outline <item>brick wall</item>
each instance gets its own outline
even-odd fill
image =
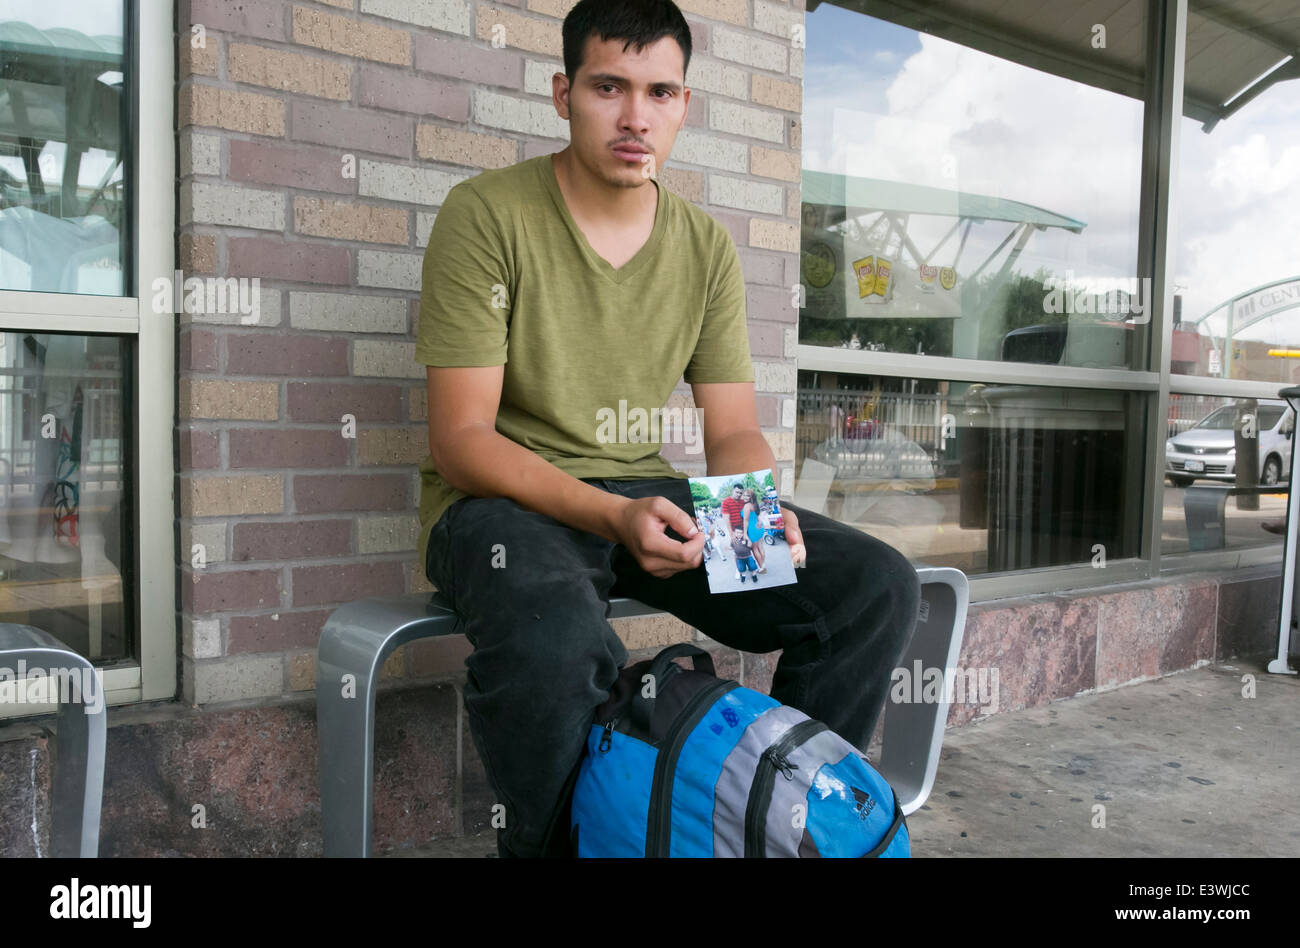
[[[313,687],[316,639],[333,606],[354,598],[429,589],[416,555],[417,464],[427,452],[425,369],[412,359],[422,256],[437,208],[453,184],[480,172],[564,148],[568,129],[550,103],[550,75],[561,68],[561,22],[574,0],[181,0],[177,9],[179,169],[178,265],[185,275],[260,279],[258,320],[246,325],[240,313],[192,313],[179,316],[178,445],[183,692],[187,701],[202,704],[307,692]],[[737,242],[748,285],[748,311],[761,425],[775,452],[784,490],[792,486],[796,317],[790,288],[797,283],[802,45],[803,0],[678,0],[692,27],[696,51],[686,80],[694,91],[689,117],[660,180],[722,221]],[[385,671],[390,678],[453,672],[464,648],[419,642],[394,654]],[[673,444],[664,452],[680,469],[702,473],[703,463]]]

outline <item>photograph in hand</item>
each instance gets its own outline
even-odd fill
[[[726,593],[797,583],[794,562],[771,469],[764,469],[748,473],[690,478],[689,483],[697,526],[706,538],[703,556],[711,593]]]

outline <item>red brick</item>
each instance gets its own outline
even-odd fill
[[[787,288],[759,286],[746,288],[746,308],[749,319],[770,319],[793,324],[797,317],[797,311],[794,306],[795,299],[792,291]]]
[[[282,145],[231,139],[229,143],[229,180],[233,182],[245,182],[284,186],[343,194],[356,194],[359,167],[352,169],[353,177],[344,177],[345,166],[343,150],[329,150],[290,145]]]
[[[402,562],[392,561],[375,563],[357,563],[312,567],[300,567],[292,569],[293,605],[298,606],[351,601],[376,596],[401,594],[404,590],[404,578]]]
[[[322,376],[348,376],[347,356],[348,341],[323,336],[301,335],[282,336],[264,332],[243,334],[233,334],[226,337],[228,375],[284,375],[301,377]]]
[[[350,455],[349,445],[338,430],[259,428],[242,428],[229,431],[229,469],[261,468],[278,469],[303,468],[333,468],[345,466]]]
[[[191,25],[202,24],[206,29],[227,32],[243,37],[252,37],[283,41],[287,39],[285,5],[277,0],[188,0],[189,16],[185,19],[185,3],[181,5],[178,21],[187,34]]]
[[[298,475],[293,478],[294,509],[299,513],[308,513],[368,511],[409,511],[413,509],[413,501],[408,497],[412,478],[405,474],[365,475],[332,474],[328,475]]]
[[[378,108],[413,113],[421,117],[436,116],[459,122],[467,122],[469,117],[469,96],[466,90],[445,82],[416,77],[400,71],[376,66],[362,66],[360,72],[358,103],[362,108]]]
[[[234,524],[231,561],[266,560],[285,560],[329,556],[343,556],[351,553],[351,520],[315,520],[286,523],[248,522]]]
[[[711,208],[707,213],[727,229],[738,248],[749,246],[749,233],[750,217],[745,215],[715,210]]]
[[[196,614],[270,609],[281,605],[280,570],[214,571],[208,570],[183,571],[179,581],[182,588],[182,608],[184,612]]]
[[[230,237],[228,241],[228,259],[227,276],[242,276],[301,283],[347,285],[351,283],[351,255],[348,249],[331,245],[325,242],[288,241],[275,238],[249,237]]]
[[[748,331],[751,353],[755,357],[761,356],[784,357],[784,325],[757,321],[751,317],[748,326]]]
[[[314,647],[318,644],[321,632],[332,611],[328,609],[277,613],[273,615],[243,616],[232,616],[230,620],[229,643],[228,653],[233,654],[279,651],[305,647]]]
[[[512,89],[522,89],[524,71],[523,58],[520,54],[502,49],[479,49],[460,39],[445,39],[426,34],[417,34],[415,41],[415,69],[420,72],[431,72],[466,80],[474,84],[504,87]]]
[[[397,422],[405,420],[401,407],[402,387],[395,385],[292,382],[287,385],[288,419],[301,422],[328,422],[342,424],[341,419],[344,414],[352,414],[358,422]]]
[[[294,140],[336,146],[349,152],[354,151],[375,152],[407,158],[413,154],[413,122],[412,118],[383,115],[337,105],[298,100],[291,103],[291,136]],[[415,109],[421,104],[414,100],[406,104],[408,108]]]
[[[754,285],[785,286],[785,259],[787,255],[779,255],[775,253],[756,250],[743,249],[738,251],[746,284]]]
[[[708,127],[709,122],[707,96],[698,92],[692,95],[685,124],[689,127]]]
[[[781,403],[781,396],[758,394],[756,398],[757,418],[760,428],[766,429],[780,427]]]
[[[179,370],[200,373],[219,373],[219,337],[213,332],[189,328],[181,330],[179,346]]]
[[[695,53],[707,51],[709,36],[708,27],[704,24],[692,21],[688,18],[688,25],[691,31],[692,47],[693,57]],[[688,73],[687,80],[687,85],[690,86],[690,77]]]
[[[179,430],[179,471],[211,469],[218,468],[220,464],[219,435],[213,431],[205,431],[186,428]]]
[[[457,675],[464,672],[466,659],[474,650],[464,635],[451,635],[414,641],[405,647],[412,675],[422,677],[450,675]]]

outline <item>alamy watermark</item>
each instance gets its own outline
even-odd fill
[[[83,667],[45,669],[27,665],[26,660],[18,660],[16,668],[0,666],[0,706],[20,704],[33,705],[46,705],[74,703],[82,703],[86,714],[98,713],[104,707],[103,670]]]
[[[185,276],[181,270],[175,270],[172,278],[160,277],[153,281],[151,306],[154,313],[219,314],[237,314],[241,325],[256,325],[260,317],[260,278],[210,277]]]
[[[904,666],[896,667],[891,674],[890,700],[895,703],[916,703],[933,704],[941,701],[951,704],[977,704],[985,715],[996,713],[999,703],[999,672],[996,667],[952,668],[924,667],[922,660],[916,659],[910,669]]]
[[[603,407],[596,411],[596,441],[601,444],[652,443],[682,443],[687,454],[704,453],[702,410],[683,407],[665,407],[659,408],[629,407],[626,399],[620,399],[617,408]]]
[[[1073,284],[1074,272],[1068,269],[1063,277],[1049,276],[1042,285],[1044,290],[1043,311],[1048,314],[1095,315],[1114,321],[1130,320],[1135,324],[1144,324],[1150,321],[1152,307],[1151,278],[1130,278],[1106,290],[1092,290]]]

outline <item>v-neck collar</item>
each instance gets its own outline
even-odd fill
[[[573,217],[562,194],[554,168],[554,154],[540,157],[538,168],[543,181],[566,225],[575,239],[589,265],[616,284],[624,283],[642,269],[648,260],[654,256],[665,228],[667,193],[655,178],[650,178],[657,190],[657,205],[654,225],[650,236],[636,254],[617,270],[594,250]]]

